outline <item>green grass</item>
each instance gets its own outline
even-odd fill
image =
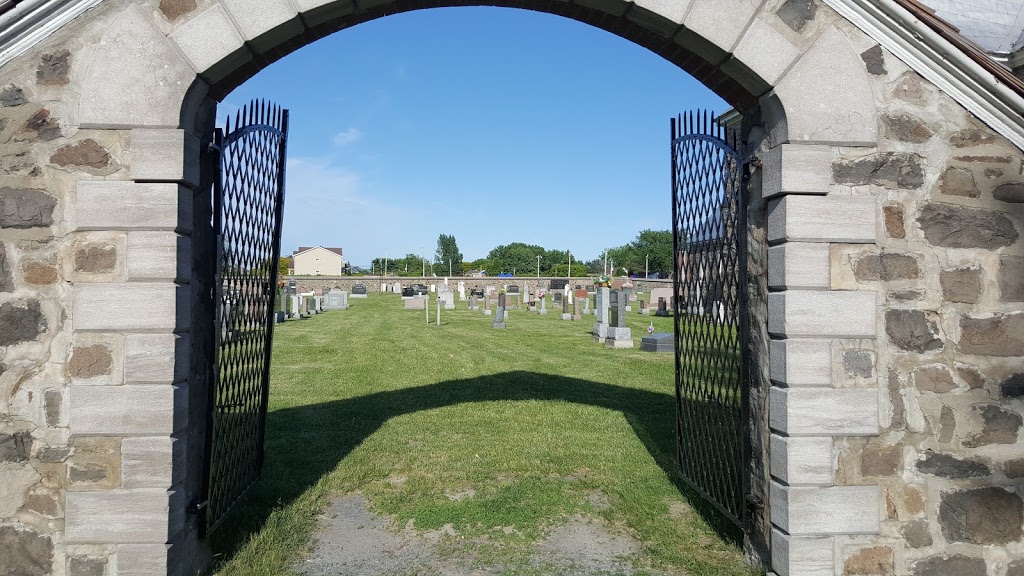
[[[608,350],[590,338],[593,315],[578,322],[562,321],[550,305],[547,317],[511,310],[506,330],[492,330],[490,319],[458,302],[456,311],[442,311],[442,326],[426,325],[423,311],[405,311],[396,295],[374,295],[364,300],[350,300],[352,308],[278,326],[275,335],[264,476],[212,537],[221,575],[285,575],[310,548],[310,537],[331,494],[361,491],[377,512],[394,517],[396,529],[411,522],[417,530],[436,530],[450,523],[459,535],[442,539],[444,552],[511,567],[508,574],[536,574],[527,564],[532,545],[551,527],[575,512],[601,517],[625,530],[643,545],[636,567],[694,575],[760,574],[744,566],[732,534],[699,499],[688,493],[675,474],[674,355],[640,352],[638,343],[652,320],[656,331],[672,331],[672,319],[629,314],[636,350]],[[594,510],[587,497],[596,491],[606,494],[612,505],[608,510]]]

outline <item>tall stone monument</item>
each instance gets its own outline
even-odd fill
[[[596,287],[596,302],[595,313],[597,322],[595,324],[592,332],[595,340],[602,341],[606,340],[608,332],[610,289],[606,287]]]
[[[492,323],[492,328],[497,329],[505,329],[506,301],[506,293],[502,293],[498,295],[498,304],[494,315],[494,319]]]
[[[610,312],[610,316],[605,345],[610,348],[633,348],[633,343],[631,335],[631,329],[626,326],[626,319],[628,299],[628,293],[624,290],[616,290],[611,293]]]

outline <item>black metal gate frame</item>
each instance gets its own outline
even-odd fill
[[[747,518],[746,504],[750,491],[749,462],[750,457],[749,416],[746,201],[748,180],[748,159],[741,154],[739,130],[724,125],[708,111],[694,111],[671,120],[673,246],[675,274],[673,278],[677,413],[677,454],[682,479],[712,505],[727,519],[742,528]],[[718,310],[708,308],[708,288],[717,289],[725,312],[718,323],[713,319]]]
[[[224,129],[217,128],[211,146],[216,167],[213,186],[213,224],[217,245],[217,262],[214,286],[214,357],[210,369],[204,473],[198,524],[203,538],[217,527],[231,508],[259,478],[263,469],[266,418],[269,395],[269,375],[274,323],[274,298],[279,264],[284,198],[288,124],[288,111],[262,101],[253,101],[235,115],[234,129],[229,118]]]

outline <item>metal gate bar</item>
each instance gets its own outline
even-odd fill
[[[207,414],[206,459],[200,526],[206,534],[215,529],[231,508],[258,479],[263,467],[266,416],[269,393],[269,374],[274,322],[274,298],[279,264],[284,191],[288,111],[262,101],[254,101],[236,113],[233,127],[229,117],[224,130],[217,128],[213,144],[217,165],[213,194],[217,257],[215,284],[214,356]]]
[[[746,366],[747,311],[746,306],[746,166],[739,147],[739,131],[720,122],[710,111],[695,111],[671,120],[673,238],[675,262],[673,310],[676,345],[677,442],[680,471],[685,481],[733,523],[743,526],[748,482],[749,440],[747,430],[748,394]]]

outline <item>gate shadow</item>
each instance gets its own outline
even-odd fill
[[[274,509],[288,505],[332,470],[354,449],[390,419],[402,415],[464,403],[527,400],[561,401],[604,408],[622,413],[648,452],[694,509],[721,538],[741,546],[743,533],[681,480],[676,459],[675,394],[653,392],[562,376],[522,371],[517,371],[467,379],[454,380],[423,386],[375,393],[353,398],[276,410],[268,414],[266,462],[262,478],[225,519],[225,523],[210,537],[215,554],[221,560],[232,557],[245,542],[262,527]]]

